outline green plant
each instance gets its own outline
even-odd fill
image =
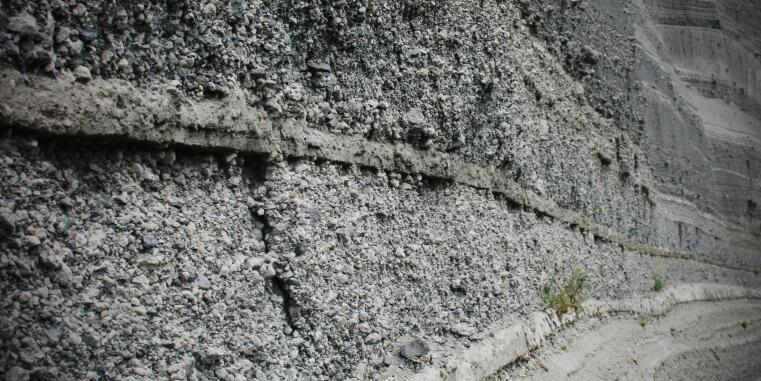
[[[665,281],[662,275],[661,275],[657,273],[653,274],[653,282],[654,282],[653,286],[653,290],[657,292],[658,292],[662,291],[665,287]]]
[[[544,305],[548,308],[554,309],[559,318],[572,310],[578,313],[582,310],[582,303],[586,298],[585,292],[586,290],[586,275],[577,269],[574,270],[564,286],[558,289],[555,285],[554,281],[548,281],[543,288],[542,298]]]
[[[639,318],[639,323],[641,327],[645,328],[648,323],[649,323],[649,319],[648,316],[644,315],[640,315]]]

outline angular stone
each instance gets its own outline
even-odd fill
[[[308,70],[309,70],[313,72],[328,73],[332,73],[332,69],[330,65],[326,63],[322,62],[319,63],[315,62],[308,62],[307,65]]]
[[[424,125],[427,121],[422,111],[418,108],[412,108],[404,115],[404,119],[408,124],[415,125]]]

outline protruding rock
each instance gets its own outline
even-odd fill
[[[365,338],[365,342],[369,344],[373,344],[378,342],[383,338],[377,333],[371,333]]]
[[[427,121],[422,111],[418,108],[411,108],[404,116],[404,121],[411,125],[419,126],[426,125]]]
[[[418,338],[414,338],[410,340],[405,342],[400,345],[400,355],[407,359],[415,359],[427,355],[430,351],[430,347],[427,342],[422,339]]]
[[[165,261],[164,257],[160,255],[144,255],[138,258],[138,265],[142,267],[154,267],[162,265]]]
[[[231,3],[231,16],[234,18],[238,19],[242,18],[245,14],[246,9],[247,5],[246,0],[232,0]]]
[[[152,234],[145,234],[143,237],[143,243],[146,248],[152,248],[157,246],[158,244],[158,239]]]
[[[0,236],[12,236],[15,232],[15,218],[12,212],[3,208],[0,212]]]
[[[57,343],[60,339],[62,335],[62,331],[60,327],[52,327],[45,330],[45,334],[49,341],[51,341]]]
[[[20,51],[18,45],[12,40],[7,40],[4,44],[5,51],[8,56],[12,57],[16,57],[20,56]]]
[[[98,345],[99,339],[95,336],[91,334],[87,334],[83,336],[82,337],[82,341],[87,345],[91,347],[95,347]]]
[[[90,69],[82,65],[79,65],[74,69],[73,74],[76,80],[80,82],[87,82],[91,80],[92,79],[92,75],[91,74]]]
[[[13,17],[8,21],[7,28],[9,31],[17,33],[24,35],[31,35],[36,34],[39,30],[39,26],[35,18],[30,14],[24,11]]]
[[[196,284],[197,284],[199,288],[206,290],[213,288],[211,282],[206,276],[202,275],[201,275],[196,278]]]
[[[98,34],[96,30],[91,28],[80,28],[79,31],[79,37],[85,42],[89,43],[93,42],[97,38]]]
[[[322,62],[315,62],[311,61],[307,63],[307,67],[309,71],[313,72],[324,73],[331,73],[332,69],[330,65],[326,63]]]
[[[468,337],[474,334],[477,330],[473,327],[467,324],[463,323],[459,323],[452,326],[452,332],[460,336],[464,337]]]
[[[415,57],[419,56],[425,52],[422,49],[418,48],[412,48],[407,50],[407,55],[410,57]]]
[[[39,256],[39,261],[41,266],[46,269],[53,270],[58,270],[62,269],[64,264],[63,259],[60,255],[56,255],[52,250],[45,248],[40,251]]]
[[[458,132],[453,134],[447,147],[445,151],[450,152],[457,151],[466,146],[466,140],[465,136],[462,132]]]

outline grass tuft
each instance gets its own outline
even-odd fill
[[[582,311],[582,303],[586,298],[586,275],[582,272],[578,270],[574,270],[571,276],[567,281],[564,286],[560,288],[556,288],[554,281],[548,281],[543,288],[542,298],[543,302],[546,307],[554,310],[559,318],[572,310],[578,313]]]
[[[662,291],[665,287],[665,280],[663,276],[660,274],[657,273],[653,274],[653,290],[657,292],[658,292]]]

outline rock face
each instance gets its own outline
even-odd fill
[[[621,300],[650,296],[656,274],[669,286],[714,283],[755,289],[761,287],[761,55],[761,6],[747,1],[536,1],[219,1],[8,1],[0,4],[0,301],[0,370],[7,379],[401,379],[429,374],[456,375],[458,354],[502,328],[543,310],[542,288],[550,279],[567,279],[575,269],[584,272],[592,299]]]
[[[759,187],[757,180],[759,173],[761,132],[758,127],[761,119],[761,41],[758,28],[754,23],[761,15],[759,7],[747,7],[737,1],[707,2],[651,2],[646,6],[654,16],[653,23],[647,25],[642,50],[642,71],[651,70],[659,74],[645,79],[650,106],[645,123],[655,175],[673,192],[683,192],[685,197],[734,218],[758,231],[760,226],[758,205]]]

